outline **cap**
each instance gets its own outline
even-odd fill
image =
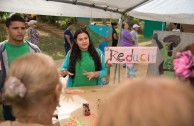
[[[133,28],[140,27],[139,25],[135,24],[134,23]]]

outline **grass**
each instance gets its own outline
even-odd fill
[[[48,32],[40,29],[38,29],[38,31],[40,35],[40,48],[42,52],[50,56],[55,60],[62,59],[65,57],[65,52],[63,44],[64,42],[63,38],[59,37]],[[6,38],[7,40],[7,34],[5,28],[5,24],[0,24],[0,42],[5,40]],[[27,35],[26,33],[25,39],[27,39]]]
[[[55,60],[62,59],[65,57],[65,52],[63,44],[64,46],[64,42],[63,38],[59,37],[45,31],[42,31],[38,30],[38,33],[39,31],[41,37],[40,38],[40,48],[42,52],[50,56]]]
[[[54,60],[62,59],[64,58],[66,54],[65,55],[64,45],[63,47],[64,39],[61,37],[59,37],[45,30],[39,29],[38,30],[39,34],[40,32],[40,48],[42,52],[46,54],[51,56]],[[4,41],[7,37],[7,34],[5,30],[5,24],[0,24],[0,41]],[[153,38],[150,37],[144,37],[143,35],[139,35],[139,43],[149,41]],[[27,39],[27,36],[24,38]]]
[[[144,37],[144,35],[140,34],[142,35],[139,35],[138,41],[139,43],[149,41],[153,40],[152,39],[152,37]]]

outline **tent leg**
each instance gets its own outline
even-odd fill
[[[122,15],[120,21],[120,31],[119,29],[120,33],[118,41],[118,46],[121,46],[121,41],[122,31],[122,27],[124,15]],[[118,67],[118,83],[120,83],[120,67],[121,65],[119,63],[117,69]]]
[[[114,82],[113,83],[115,84],[116,79],[117,67],[118,64],[115,64],[114,75]]]

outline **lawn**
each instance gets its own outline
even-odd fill
[[[64,42],[63,38],[56,36],[46,31],[38,29],[38,31],[40,34],[40,48],[42,52],[49,55],[55,60],[59,59],[63,59],[65,57],[65,53],[63,44]],[[6,34],[5,26],[4,24],[0,24],[0,41],[4,41],[7,37],[7,32]],[[27,39],[27,35],[26,34],[25,39]]]
[[[140,34],[142,35],[139,35],[138,43],[139,41],[139,43],[149,41],[153,40],[152,39],[152,37],[144,37],[144,35]]]
[[[40,34],[40,48],[42,52],[51,56],[54,60],[63,59],[65,56],[64,45],[63,47],[64,40],[63,38],[50,33],[51,32],[45,31],[47,30],[38,29],[38,31]],[[6,39],[7,38],[7,34],[5,30],[5,24],[0,24],[0,41],[2,41]],[[139,43],[149,41],[151,40],[151,37],[144,37],[143,35],[139,35]],[[27,34],[25,38],[26,40],[27,38]]]
[[[42,52],[49,55],[55,60],[60,59],[64,59],[65,55],[65,52],[63,44],[64,43],[64,39],[60,37],[54,35],[48,32],[39,30],[37,31],[39,32],[41,37],[40,38],[40,48]]]

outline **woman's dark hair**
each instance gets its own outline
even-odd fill
[[[183,30],[182,26],[178,23],[172,23],[177,27],[175,28],[180,29],[181,32],[183,32]]]
[[[67,24],[67,28],[68,27],[73,24],[72,22],[68,22]]]
[[[102,69],[101,60],[99,55],[90,38],[89,34],[86,30],[82,29],[80,29],[76,31],[74,35],[74,43],[72,48],[71,50],[70,61],[69,65],[70,64],[68,69],[71,73],[75,73],[75,69],[76,63],[80,61],[81,59],[82,58],[83,58],[81,54],[81,51],[77,44],[77,38],[79,34],[84,33],[88,35],[89,39],[89,44],[88,51],[93,59],[95,64],[95,70],[98,71]]]
[[[125,25],[125,23],[122,23],[122,29],[124,29]]]
[[[115,26],[119,25],[115,22],[111,22],[112,27]]]

